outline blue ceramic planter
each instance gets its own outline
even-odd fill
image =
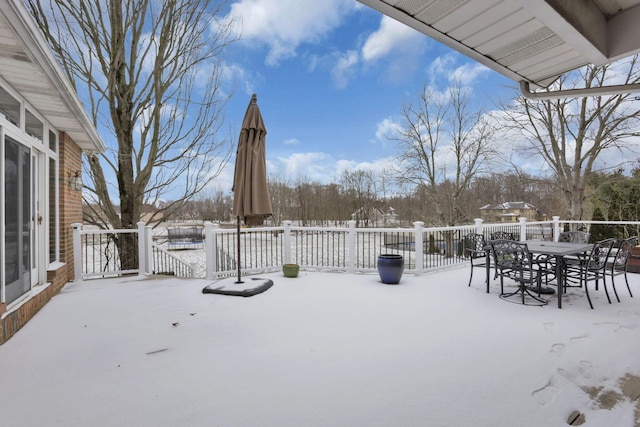
[[[392,254],[382,254],[378,256],[377,269],[382,283],[389,284],[398,284],[402,276],[404,269],[404,260],[402,255]]]

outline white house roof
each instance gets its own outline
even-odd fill
[[[105,150],[104,144],[88,116],[85,109],[42,35],[21,0],[0,0],[0,76],[5,80],[59,131],[67,133],[80,147],[84,152],[101,152]]]
[[[603,65],[631,55],[640,51],[640,0],[584,0],[578,1],[556,0],[357,0],[419,31],[468,56],[515,81],[546,88],[562,74],[588,64]]]
[[[482,210],[493,209],[504,210],[527,209],[535,209],[535,206],[525,202],[520,201],[518,202],[506,202],[499,204],[492,205],[488,204],[480,208]]]

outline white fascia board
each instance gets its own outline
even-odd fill
[[[615,61],[634,54],[640,52],[640,5],[616,15],[609,20],[607,25],[608,55],[610,61]]]
[[[34,66],[39,67],[48,78],[50,83],[55,89],[71,114],[78,120],[84,131],[97,152],[103,152],[106,148],[95,127],[89,118],[85,108],[58,63],[46,41],[27,10],[20,0],[6,0],[0,2],[0,12],[5,16],[8,23],[13,29],[14,35],[21,43],[34,61]]]
[[[579,7],[577,2],[571,2],[553,1],[557,7],[551,6],[552,0],[516,0],[521,6],[543,23],[547,27],[591,62],[595,65],[603,65],[609,62],[607,54],[607,22],[604,16],[595,5],[589,2],[580,2]],[[563,16],[562,12],[571,16]],[[558,9],[564,9],[561,13]]]

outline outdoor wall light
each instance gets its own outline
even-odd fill
[[[83,182],[82,183],[81,171],[77,170],[71,173],[73,174],[70,176],[68,184],[69,184],[69,188],[73,190],[78,191],[82,190]]]

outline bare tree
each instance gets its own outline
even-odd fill
[[[373,172],[358,169],[353,171],[345,170],[340,177],[340,181],[345,199],[349,201],[352,208],[350,215],[356,220],[356,227],[367,227],[373,218],[373,212],[377,198],[376,193],[376,180]]]
[[[279,175],[270,175],[268,179],[268,187],[271,200],[273,213],[270,219],[271,223],[275,226],[281,225],[283,220],[295,220],[291,213],[291,208],[294,203],[293,198],[293,191],[289,183],[283,173]]]
[[[303,226],[308,226],[311,219],[311,206],[313,203],[311,199],[312,191],[311,192],[312,182],[308,176],[299,176],[296,180],[293,189],[293,213]]]
[[[475,180],[471,188],[475,201],[470,210],[474,216],[481,217],[481,207],[485,205],[493,205],[506,202],[524,201],[536,207],[538,220],[543,220],[564,211],[566,204],[556,190],[553,179],[519,173],[515,171],[487,174]]]
[[[153,204],[164,195],[171,193],[174,202],[166,204],[158,213],[168,218],[216,177],[229,157],[231,144],[217,135],[222,122],[221,111],[227,99],[220,87],[221,67],[221,54],[233,37],[233,23],[219,21],[222,4],[197,0],[106,0],[90,1],[48,0],[26,0],[29,9],[79,94],[87,101],[91,117],[107,143],[108,151],[102,155],[90,154],[87,170],[91,181],[83,192],[87,206],[99,206],[102,211],[90,210],[85,215],[84,221],[103,227],[132,228],[140,220],[142,205]]]
[[[583,219],[589,178],[595,172],[619,168],[624,163],[606,164],[602,159],[604,154],[613,150],[629,153],[632,138],[640,135],[640,103],[634,94],[620,94],[609,96],[570,98],[543,101],[527,99],[521,96],[517,98],[514,104],[503,108],[507,115],[505,126],[526,137],[526,154],[538,156],[548,165],[562,194],[567,202],[569,218],[575,220]],[[562,76],[553,86],[553,90],[581,87],[598,87],[612,82],[632,84],[640,82],[640,71],[636,56],[621,63],[603,66],[588,66],[574,74]]]
[[[219,188],[208,188],[201,192],[188,203],[187,207],[191,206],[194,213],[197,218],[204,221],[221,222],[227,222],[232,220],[233,200],[231,193],[226,192]]]
[[[403,106],[403,122],[399,127],[396,139],[399,145],[400,153],[399,159],[402,166],[402,173],[398,178],[402,184],[411,184],[425,189],[429,204],[434,213],[434,221],[440,225],[455,225],[466,219],[463,201],[473,179],[481,173],[486,163],[493,153],[490,142],[492,129],[488,121],[484,120],[482,111],[471,109],[469,92],[457,81],[444,95],[425,85],[419,96],[418,102]]]

